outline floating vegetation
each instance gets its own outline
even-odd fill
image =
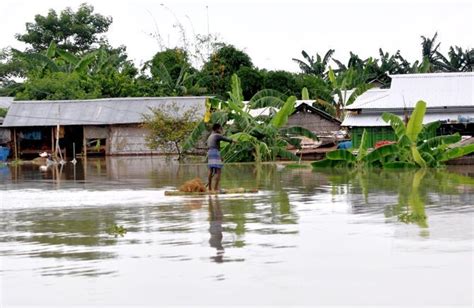
[[[109,235],[113,235],[116,237],[120,235],[122,237],[127,233],[127,229],[124,226],[115,224],[114,225],[108,228],[107,232]]]

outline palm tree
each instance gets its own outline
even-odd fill
[[[455,47],[451,46],[448,55],[448,59],[439,52],[437,52],[437,56],[439,60],[437,61],[437,65],[442,71],[451,72],[466,72],[473,71],[474,63],[474,49],[464,50],[460,47],[456,46]]]
[[[434,72],[438,70],[438,59],[439,61],[438,52],[438,48],[440,47],[440,43],[436,43],[437,35],[437,31],[431,39],[424,36],[421,36],[422,40],[421,47],[422,45],[422,59],[430,64],[430,68],[427,70],[430,72]]]
[[[366,60],[361,59],[358,55],[352,52],[350,52],[350,57],[348,61],[347,66],[345,65],[340,61],[336,59],[332,60],[338,65],[338,69],[336,69],[333,71],[337,73],[348,70],[349,68],[353,68],[357,70],[362,70],[369,59],[364,59]]]
[[[306,61],[294,58],[291,59],[296,62],[299,66],[303,73],[310,74],[321,77],[326,77],[328,64],[332,57],[335,51],[334,49],[329,49],[323,57],[316,53],[316,57],[307,55],[309,54],[303,49],[301,53]]]

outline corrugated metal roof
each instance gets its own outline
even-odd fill
[[[0,108],[9,108],[12,103],[14,99],[13,97],[0,97]]]
[[[374,108],[380,108],[380,106],[386,105],[388,101],[389,95],[389,89],[370,89],[357,97],[354,103],[350,105],[345,108],[347,110],[351,110],[367,108],[371,109]]]
[[[202,117],[205,112],[205,101],[206,97],[146,97],[142,98],[112,98],[106,99],[84,100],[42,101],[14,101],[11,105],[7,114],[4,120],[3,126],[12,127],[35,126],[76,125],[99,125],[122,124],[139,123],[143,122],[143,115],[150,112],[149,108],[165,107],[169,109],[176,105],[179,111],[183,112],[190,109],[195,112],[196,117]]]
[[[390,126],[381,118],[381,114],[347,114],[344,120],[341,125],[347,127],[371,127]],[[439,112],[433,113],[426,113],[423,122],[425,124],[436,121],[444,121],[454,123],[459,120],[474,119],[474,111],[470,112],[454,113],[443,113]],[[402,119],[403,119],[403,115],[397,115]]]
[[[474,73],[470,72],[464,73],[440,73],[416,74],[392,75],[391,89],[385,90],[369,90],[357,98],[353,104],[346,107],[347,110],[362,109],[396,109],[413,108],[419,100],[424,100],[429,108],[474,107]],[[383,95],[383,91],[387,91],[388,96]]]
[[[269,116],[271,112],[272,108],[276,113],[279,109],[279,108],[270,107],[267,107],[263,108],[249,109],[249,113],[252,117],[263,116]],[[296,100],[295,107],[296,108],[303,104],[310,106],[316,101],[313,100]],[[247,101],[242,102],[246,105],[250,102],[248,101]]]
[[[474,73],[439,73],[421,74],[395,75],[391,76],[392,80],[391,84],[389,100],[387,108],[414,108],[418,100],[424,100],[427,104],[427,108],[438,107],[463,107],[465,106],[474,107]]]

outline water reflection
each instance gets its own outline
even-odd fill
[[[400,221],[408,224],[415,223],[421,228],[428,228],[428,216],[426,212],[426,204],[435,205],[434,209],[438,208],[445,210],[447,206],[457,206],[461,211],[463,207],[472,208],[472,191],[474,191],[474,178],[470,176],[449,172],[445,170],[365,170],[342,170],[334,169],[328,170],[320,169],[318,173],[326,175],[331,187],[331,192],[334,196],[341,195],[348,195],[352,205],[353,213],[359,214],[384,210],[383,211],[386,218],[395,217]],[[445,204],[439,202],[448,198],[450,203]]]
[[[221,205],[218,197],[209,196],[209,231],[210,235],[209,242],[210,246],[216,249],[216,255],[211,257],[212,260],[217,263],[223,263],[224,249],[222,242],[223,238],[223,215]]]
[[[113,301],[130,304],[125,297],[130,293],[132,299],[143,298],[145,304],[156,305],[156,286],[161,287],[160,299],[167,298],[171,304],[181,296],[184,287],[191,293],[196,283],[216,292],[192,293],[198,299],[218,297],[228,299],[233,289],[228,284],[246,288],[244,293],[257,297],[263,292],[267,298],[276,297],[286,303],[283,292],[301,281],[309,282],[299,286],[302,297],[292,295],[291,300],[305,299],[302,304],[311,305],[318,291],[320,296],[339,298],[341,292],[359,304],[361,289],[370,290],[375,282],[394,277],[392,285],[381,286],[379,291],[390,299],[394,288],[406,287],[401,293],[417,290],[415,286],[462,280],[462,286],[468,285],[471,277],[465,269],[472,261],[472,222],[474,186],[473,169],[409,171],[349,170],[281,169],[272,164],[230,164],[225,166],[221,185],[226,188],[240,187],[260,189],[258,194],[227,196],[165,197],[163,192],[197,176],[205,178],[206,164],[178,164],[174,161],[145,157],[117,157],[64,165],[63,169],[40,171],[36,166],[10,166],[0,169],[0,265],[0,279],[6,283],[10,303],[31,304],[23,302],[22,289],[28,288],[33,298],[44,297],[40,304],[51,306],[47,299],[62,291],[88,288],[93,277],[105,278],[94,280],[98,306]],[[116,285],[137,285],[128,292],[117,292]],[[64,297],[66,303],[76,302],[78,296],[72,292]],[[422,299],[431,298],[431,288],[441,287],[432,284]],[[414,298],[413,293],[408,293],[406,304]],[[246,263],[244,272],[236,262]],[[354,291],[353,285],[360,285],[364,287]],[[128,231],[121,236],[121,226]],[[263,283],[268,289],[258,289]],[[413,275],[413,268],[421,275]],[[459,292],[448,297],[457,298]],[[66,289],[62,286],[73,281]],[[368,298],[374,294],[363,294]]]

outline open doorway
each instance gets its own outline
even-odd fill
[[[61,149],[64,149],[67,154],[67,159],[72,160],[76,156],[82,152],[83,146],[83,130],[82,126],[64,126],[64,136],[59,141]]]

